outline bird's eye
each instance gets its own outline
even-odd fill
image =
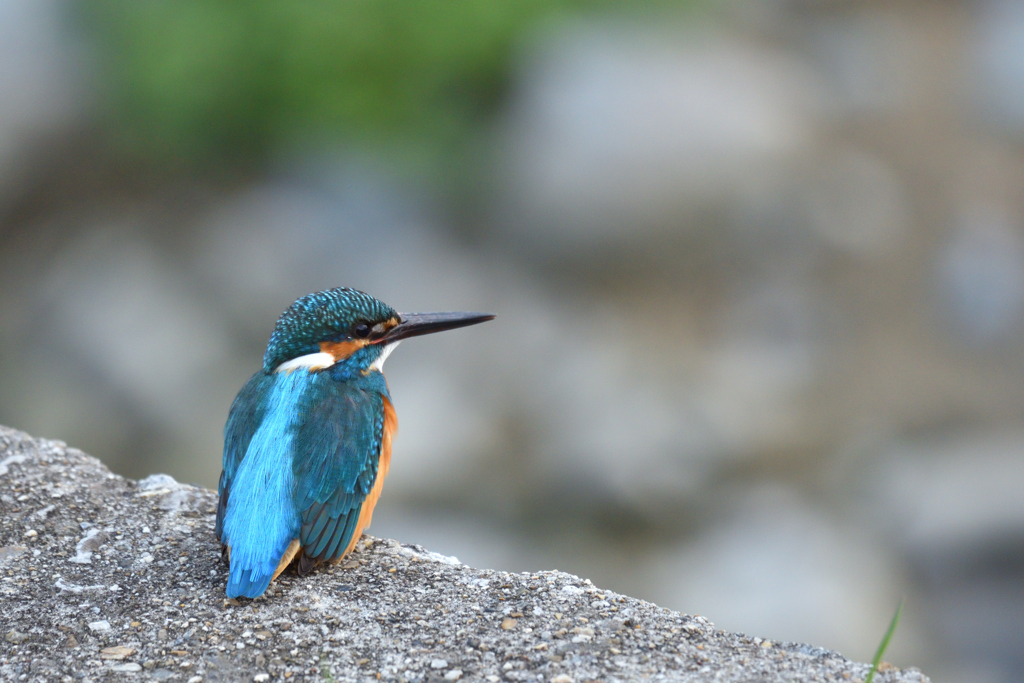
[[[356,324],[353,330],[353,335],[359,338],[364,338],[368,337],[371,331],[370,325],[364,322]]]

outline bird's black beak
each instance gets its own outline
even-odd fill
[[[473,325],[494,319],[496,315],[483,313],[459,312],[442,312],[440,313],[400,313],[400,322],[385,333],[378,342],[383,343],[390,343],[403,339]]]

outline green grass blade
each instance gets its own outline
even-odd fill
[[[888,628],[874,656],[872,667],[866,679],[865,683],[872,683],[875,673],[876,673],[884,655],[897,628],[902,614],[904,604],[904,600],[901,598]]]
[[[320,660],[321,673],[324,683],[335,683],[335,679],[332,674],[330,664],[325,653],[322,652]]]

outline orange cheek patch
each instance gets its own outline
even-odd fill
[[[367,344],[367,340],[348,340],[350,341],[332,342],[320,342],[319,347],[321,352],[330,354],[336,362],[347,358]]]

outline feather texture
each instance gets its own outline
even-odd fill
[[[219,499],[216,519],[215,534],[223,542],[223,523],[232,482],[239,465],[247,450],[252,437],[263,420],[266,410],[266,394],[273,381],[272,377],[263,372],[257,372],[246,383],[233,401],[225,428],[225,444],[223,456],[222,471],[218,486]]]

